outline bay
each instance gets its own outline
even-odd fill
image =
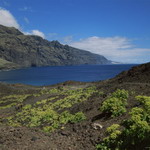
[[[114,77],[121,72],[129,69],[134,66],[136,65],[134,64],[118,64],[116,65],[90,65],[70,66],[59,66],[39,67],[35,67],[22,69],[7,71],[1,71],[0,74],[0,80],[1,82],[12,83],[20,83],[24,84],[40,86],[45,85],[50,85],[54,84],[59,83],[70,80],[87,82],[105,80]]]

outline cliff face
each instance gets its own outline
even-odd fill
[[[16,67],[20,66],[20,67],[41,66],[46,66],[65,65],[69,65],[90,64],[108,64],[112,63],[103,56],[91,53],[90,52],[74,48],[67,45],[63,45],[58,42],[59,41],[54,41],[50,42],[37,36],[29,35],[25,35],[18,30],[14,28],[7,27],[0,25],[0,58],[5,61],[5,60],[11,63],[16,64]]]

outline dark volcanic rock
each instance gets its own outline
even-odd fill
[[[116,76],[116,78],[113,78],[116,80],[120,82],[127,82],[134,83],[132,82],[137,83],[150,83],[150,62],[145,64],[144,64],[133,67],[129,70],[127,71],[125,71]]]
[[[91,53],[87,51],[74,48],[67,45],[63,45],[58,42],[59,41],[54,41],[50,42],[38,36],[29,35],[25,35],[18,30],[12,27],[7,27],[0,25],[0,58],[8,61],[12,63],[20,65],[20,67],[41,66],[45,66],[66,65],[70,65],[91,64],[109,64],[112,62],[108,60],[103,56]]]

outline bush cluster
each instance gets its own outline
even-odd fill
[[[119,136],[121,135],[121,131],[117,128],[120,128],[120,125],[116,124],[114,124],[112,125],[111,126],[107,128],[107,135],[109,135],[105,138],[104,138],[102,143],[97,145],[96,148],[99,150],[111,150],[111,148],[113,148],[115,144],[118,148],[119,146],[122,142],[119,141]]]
[[[126,120],[122,123],[122,130],[118,130],[118,129],[120,126],[115,124],[108,128],[107,127],[107,132],[108,136],[105,138],[103,140],[100,144],[97,145],[97,149],[100,150],[123,150],[134,149],[139,150],[146,149],[150,149],[150,97],[146,96],[137,96],[136,99],[140,104],[140,105],[141,106],[132,108],[130,112],[129,111],[130,118]]]
[[[127,91],[123,89],[121,90],[119,89],[113,93],[112,94],[112,95],[103,102],[101,108],[100,108],[102,112],[106,113],[110,113],[112,117],[115,117],[120,115],[126,112],[126,108],[128,96],[128,91]]]

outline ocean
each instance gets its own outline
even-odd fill
[[[115,65],[89,65],[69,66],[58,66],[40,67],[36,67],[21,69],[14,70],[8,71],[1,71],[0,74],[0,80],[1,82],[12,83],[20,83],[25,84],[38,86],[49,85],[55,84],[70,80],[87,82],[105,80],[114,77],[121,72],[129,69],[134,66],[136,65],[134,64],[119,64]]]

